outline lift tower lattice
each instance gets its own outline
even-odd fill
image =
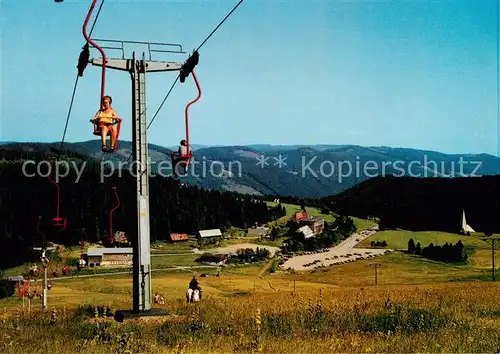
[[[143,313],[151,310],[152,300],[151,275],[149,198],[149,180],[150,170],[148,152],[146,114],[146,72],[180,71],[183,64],[175,62],[155,61],[151,60],[151,52],[184,53],[181,46],[176,44],[137,42],[125,41],[97,40],[93,41],[103,41],[121,43],[121,48],[111,47],[103,47],[101,48],[120,49],[124,54],[123,43],[148,44],[149,60],[147,60],[143,52],[141,60],[137,60],[134,51],[131,59],[119,58],[106,58],[106,69],[113,69],[130,72],[132,84],[132,138],[133,155],[132,170],[136,177],[137,205],[137,237],[132,237],[133,243],[133,313]],[[157,50],[151,49],[151,45],[157,45],[176,46],[180,47],[180,51]],[[103,66],[103,58],[90,59],[91,64],[97,66]]]

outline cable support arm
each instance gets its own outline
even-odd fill
[[[93,46],[99,50],[102,56],[103,61],[102,68],[101,91],[101,95],[99,101],[100,102],[102,98],[105,94],[105,80],[106,60],[106,56],[104,50],[91,39],[87,33],[87,28],[88,22],[95,6],[97,0],[93,0],[92,4],[89,10],[83,26],[83,34],[88,43],[92,44]],[[101,106],[99,102],[99,107]]]
[[[187,157],[189,158],[191,154],[190,150],[189,137],[189,128],[188,115],[188,111],[189,107],[200,99],[201,95],[201,89],[198,81],[194,71],[192,71],[192,75],[195,82],[198,90],[198,94],[196,98],[187,104],[186,108],[185,109],[185,125],[186,133]]]

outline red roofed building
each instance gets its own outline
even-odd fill
[[[183,234],[173,233],[170,235],[172,243],[173,242],[186,241],[190,240],[187,234]]]
[[[306,212],[297,212],[293,218],[292,216],[292,221],[299,222],[307,221],[309,217],[308,213]]]
[[[304,234],[306,238],[311,237],[315,235],[323,233],[325,223],[323,217],[309,215],[307,212],[303,211],[301,212],[297,212],[290,220],[294,228],[298,228],[297,231],[302,232],[308,231]],[[305,229],[304,226],[309,226]]]

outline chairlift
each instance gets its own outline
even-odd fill
[[[60,207],[59,209],[60,197],[60,191],[59,184],[52,179],[50,175],[47,176],[47,177],[51,183],[52,183],[56,186],[57,190],[56,205],[56,215],[51,221],[52,226],[58,229],[58,232],[60,232],[67,228],[67,218],[64,218],[59,215]]]

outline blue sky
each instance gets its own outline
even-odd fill
[[[203,91],[201,100],[190,108],[190,136],[192,144],[229,145],[259,143],[278,144],[350,144],[420,148],[452,153],[497,153],[499,144],[497,78],[497,0],[407,1],[245,1],[200,50],[200,65],[195,69]],[[82,26],[91,0],[66,0],[62,3],[37,0],[1,0],[2,77],[0,141],[61,141],[77,70],[76,63],[83,44]],[[106,0],[93,34],[92,38],[180,43],[188,53],[195,49],[238,1]],[[183,84],[177,84],[149,130],[149,142],[166,146],[175,145],[184,136],[184,106],[198,94],[191,77]],[[79,81],[66,138],[70,142],[94,139],[89,119],[99,107],[101,68],[89,65]],[[129,74],[119,71],[107,70],[106,94],[113,96],[113,106],[124,120],[121,138],[131,141],[131,86]],[[165,72],[147,74],[147,121],[153,117],[177,74]],[[187,55],[155,53],[153,60],[184,61]],[[132,50],[143,52],[144,48],[126,46],[126,55],[130,57]],[[120,56],[118,51],[107,50],[108,57]],[[99,56],[99,52],[93,48],[91,56]]]

